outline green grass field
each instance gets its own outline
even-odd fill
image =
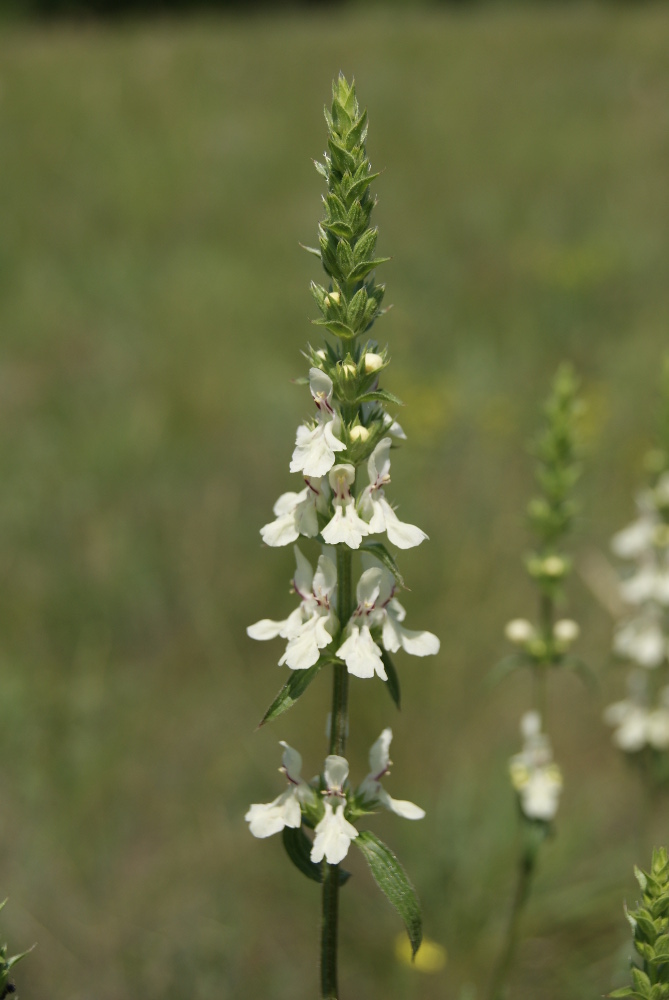
[[[300,351],[314,332],[308,283],[318,266],[297,244],[313,242],[323,185],[310,164],[325,144],[321,107],[338,70],[354,76],[371,120],[369,150],[378,178],[380,251],[394,256],[383,272],[393,310],[376,329],[394,356],[386,384],[407,403],[401,417],[410,439],[394,463],[394,493],[404,517],[428,530],[430,543],[403,556],[410,624],[438,632],[443,648],[435,660],[398,659],[405,708],[398,716],[380,683],[353,683],[350,755],[353,774],[365,774],[367,748],[385,724],[395,731],[392,793],[424,804],[428,818],[415,826],[384,815],[372,825],[397,851],[422,894],[427,934],[448,948],[448,967],[432,978],[395,964],[392,946],[401,924],[355,859],[343,906],[341,993],[349,1000],[458,1000],[468,982],[482,994],[511,896],[517,820],[505,769],[529,695],[529,679],[517,675],[490,696],[481,681],[507,648],[501,632],[508,618],[531,613],[532,592],[520,563],[528,544],[523,508],[533,486],[526,444],[558,361],[574,360],[588,401],[587,455],[574,553],[583,562],[631,517],[643,452],[654,433],[657,375],[668,340],[669,10],[640,4],[637,8],[493,9],[467,12],[363,12],[100,27],[4,28],[0,41],[0,331],[0,895],[10,897],[1,930],[16,951],[38,940],[38,949],[16,972],[22,997],[55,1000],[233,1000],[306,1000],[317,995],[319,892],[285,861],[279,840],[255,841],[242,820],[249,802],[272,799],[280,790],[278,739],[299,747],[312,774],[324,756],[325,679],[275,726],[253,730],[286,674],[275,666],[281,647],[248,641],[245,625],[290,611],[291,552],[262,549],[258,533],[280,491],[296,487],[287,469],[296,426],[308,410],[306,390],[289,382],[306,370]],[[619,985],[628,935],[621,905],[636,898],[631,865],[650,861],[636,840],[637,787],[600,722],[602,706],[621,690],[621,675],[609,669],[611,620],[578,576],[566,610],[582,622],[581,652],[602,679],[600,696],[589,696],[575,678],[556,676],[550,692],[556,752],[567,778],[555,840],[545,849],[510,996],[586,1000]],[[667,813],[659,802],[654,840],[667,842]]]

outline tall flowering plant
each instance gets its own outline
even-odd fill
[[[613,536],[611,550],[626,566],[619,584],[619,593],[626,612],[616,626],[613,639],[613,654],[628,665],[627,697],[608,706],[603,717],[613,729],[613,741],[638,768],[649,801],[658,788],[669,781],[669,362],[665,364],[660,446],[650,452],[646,460],[650,480],[637,497],[637,517],[633,522]]]
[[[293,705],[320,673],[330,674],[332,690],[328,753],[320,774],[308,781],[303,778],[301,754],[283,742],[282,770],[287,786],[271,803],[251,805],[246,817],[252,834],[261,839],[280,832],[288,856],[303,873],[322,886],[321,997],[337,998],[337,939],[339,890],[349,876],[340,866],[352,843],[360,849],[377,884],[402,916],[415,954],[422,937],[420,909],[415,890],[394,854],[369,830],[359,830],[356,822],[382,807],[412,821],[423,817],[423,810],[409,801],[393,799],[382,783],[389,773],[392,731],[386,727],[369,751],[369,772],[356,787],[350,782],[347,756],[349,677],[382,680],[399,708],[400,685],[392,657],[399,649],[420,657],[437,653],[440,641],[431,633],[405,627],[405,611],[397,596],[404,585],[391,548],[410,549],[428,537],[419,527],[401,520],[386,493],[391,480],[391,449],[406,435],[385,407],[400,402],[379,383],[390,358],[369,335],[381,313],[384,288],[372,275],[389,258],[376,257],[377,230],[369,224],[375,201],[369,190],[375,177],[366,154],[367,113],[359,108],[354,87],[341,76],[334,82],[332,108],[325,111],[329,139],[323,162],[315,165],[327,184],[317,249],[306,248],[323,263],[327,284],[312,283],[312,292],[321,315],[314,323],[332,336],[322,347],[308,348],[309,373],[305,379],[312,401],[312,416],[298,427],[289,470],[303,478],[300,490],[282,493],[274,506],[274,518],[260,530],[264,542],[271,547],[293,546],[295,564],[292,586],[298,604],[285,620],[261,619],[246,630],[252,639],[286,641],[278,663],[291,673],[261,721],[275,720]],[[309,560],[302,545],[321,543],[317,560]]]
[[[534,623],[522,618],[511,620],[506,627],[506,637],[518,650],[503,660],[492,675],[498,678],[519,668],[528,668],[531,679],[531,707],[521,718],[522,750],[511,758],[509,766],[511,784],[516,794],[521,827],[521,845],[516,888],[505,939],[491,982],[490,1000],[502,1000],[517,947],[520,919],[530,892],[541,844],[551,832],[562,788],[562,774],[554,759],[547,727],[548,677],[554,669],[569,669],[586,674],[585,666],[572,652],[572,646],[579,634],[578,624],[570,618],[558,618],[558,607],[564,597],[564,585],[571,568],[571,561],[562,548],[576,510],[572,495],[580,470],[577,458],[576,425],[581,406],[577,393],[577,383],[571,368],[565,365],[558,370],[545,409],[545,426],[534,443],[533,450],[537,460],[536,477],[540,493],[529,502],[528,513],[535,544],[534,550],[526,559],[526,568],[536,586],[538,613]]]

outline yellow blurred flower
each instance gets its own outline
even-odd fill
[[[427,938],[423,939],[422,943],[414,959],[412,960],[410,940],[403,931],[395,940],[395,956],[400,963],[408,966],[417,971],[432,974],[440,972],[447,964],[447,952],[443,946]]]

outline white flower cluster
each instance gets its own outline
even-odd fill
[[[358,836],[358,829],[345,817],[350,803],[355,805],[356,813],[373,811],[379,805],[407,819],[416,820],[424,817],[424,810],[411,802],[393,799],[381,785],[381,778],[387,774],[391,764],[388,754],[393,733],[389,728],[384,730],[372,746],[369,755],[370,772],[354,793],[348,787],[349,765],[345,758],[335,755],[326,757],[322,783],[318,776],[308,783],[301,778],[302,758],[298,752],[282,741],[284,750],[281,769],[288,782],[288,788],[269,804],[252,804],[245,817],[254,837],[265,838],[282,831],[284,827],[297,828],[301,827],[303,814],[316,823],[310,858],[313,863],[324,860],[333,866],[344,860],[351,842]],[[321,787],[321,795],[315,790]]]
[[[400,521],[383,491],[390,481],[390,452],[392,437],[385,437],[377,444],[367,463],[368,482],[356,500],[353,491],[356,474],[354,466],[347,463],[336,464],[336,453],[347,449],[341,438],[341,419],[332,404],[333,384],[329,376],[313,366],[310,370],[310,388],[317,410],[316,421],[298,428],[290,471],[303,473],[306,485],[302,491],[283,493],[272,508],[277,518],[261,528],[261,536],[267,545],[276,547],[294,543],[299,536],[316,537],[319,533],[318,514],[328,521],[320,532],[326,544],[344,543],[353,549],[359,548],[364,537],[385,532],[391,542],[399,548],[406,549],[419,545],[427,536],[419,527]],[[391,436],[405,437],[401,427],[384,413],[383,423]]]
[[[605,722],[614,727],[613,740],[616,746],[628,753],[635,753],[642,750],[647,746],[664,751],[669,750],[669,686],[665,686],[659,690],[656,707],[649,707],[648,674],[646,670],[640,668],[631,672],[628,678],[628,697],[605,708],[604,717]]]
[[[346,663],[349,673],[361,678],[378,676],[385,681],[387,677],[382,658],[382,650],[374,636],[386,651],[395,652],[401,648],[415,656],[433,655],[439,651],[439,639],[430,632],[410,630],[404,627],[405,609],[395,597],[396,584],[393,575],[382,566],[372,565],[362,573],[356,589],[357,606],[342,631],[342,640],[334,654]],[[253,639],[264,640],[280,637],[288,639],[285,651],[278,664],[287,664],[292,670],[307,669],[318,661],[321,650],[328,646],[338,632],[339,622],[336,613],[336,595],[337,573],[335,562],[327,549],[319,559],[316,574],[299,548],[294,546],[297,566],[293,582],[294,591],[300,598],[300,605],[283,622],[264,619],[248,627],[247,634]]]
[[[611,547],[616,556],[632,562],[632,571],[620,582],[620,593],[625,603],[631,607],[631,612],[615,629],[613,644],[614,653],[636,664],[628,680],[628,697],[607,707],[604,714],[604,721],[614,727],[613,741],[620,749],[633,754],[648,746],[661,750],[669,749],[669,704],[666,686],[662,686],[657,671],[666,668],[669,651],[669,527],[666,516],[669,506],[669,472],[659,478],[655,488],[644,491],[637,499],[638,518],[612,538]]]
[[[550,741],[543,731],[540,714],[533,711],[525,714],[521,720],[521,732],[524,742],[522,751],[511,758],[509,767],[512,784],[518,793],[521,810],[527,818],[547,822],[553,819],[556,813],[562,786],[562,778],[560,768],[554,763]]]

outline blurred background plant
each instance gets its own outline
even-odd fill
[[[627,697],[608,705],[604,713],[604,721],[613,727],[613,742],[628,758],[637,771],[641,784],[642,802],[638,811],[640,850],[649,850],[648,842],[653,840],[653,830],[658,798],[669,783],[669,426],[669,359],[665,359],[661,389],[659,430],[656,446],[645,455],[646,487],[636,495],[637,518],[612,537],[611,546],[613,553],[626,564],[618,587],[621,612],[613,636],[613,651],[619,661],[627,665]]]
[[[362,866],[354,866],[356,919],[344,922],[342,994],[386,999],[458,997],[464,983],[483,990],[504,924],[509,872],[515,863],[517,812],[508,790],[507,761],[517,748],[517,707],[527,679],[517,674],[486,699],[480,685],[499,652],[499,627],[533,599],[517,555],[527,543],[523,507],[532,478],[522,447],[557,363],[569,356],[582,378],[590,462],[573,556],[587,543],[602,550],[627,518],[643,450],[654,425],[653,375],[665,347],[669,304],[667,281],[669,14],[665,5],[493,7],[283,12],[104,25],[5,25],[0,36],[0,130],[3,137],[0,246],[0,630],[2,790],[0,849],[7,940],[40,944],[20,971],[24,996],[76,999],[241,997],[300,1000],[317,994],[317,931],[310,910],[311,887],[248,836],[243,812],[275,796],[275,731],[250,736],[261,699],[283,679],[264,647],[246,640],[245,625],[268,611],[281,618],[293,609],[282,564],[260,556],[257,526],[267,521],[267,481],[290,490],[284,447],[306,412],[303,388],[290,393],[313,304],[305,293],[314,265],[297,244],[310,242],[321,183],[309,159],[323,153],[321,105],[339,68],[352,75],[372,112],[369,154],[383,175],[376,215],[394,309],[383,322],[394,356],[387,387],[406,403],[400,419],[412,443],[393,462],[399,514],[426,529],[431,544],[405,556],[407,617],[429,624],[443,638],[440,656],[407,664],[393,738],[416,747],[416,759],[398,758],[392,781],[427,809],[421,825],[376,816],[373,828],[403,859],[422,898],[426,934],[449,952],[443,971],[422,975],[394,962],[391,943],[398,925]],[[554,692],[554,753],[569,780],[560,801],[560,835],[546,852],[528,905],[513,986],[517,995],[531,995],[539,979],[545,1000],[599,996],[609,986],[613,951],[627,937],[618,917],[623,880],[634,859],[636,776],[615,756],[578,679],[567,676]],[[582,658],[597,668],[610,646],[610,621],[576,574],[570,599],[580,612]],[[368,746],[387,723],[388,694],[378,684],[376,699],[352,698],[351,730]],[[323,737],[292,712],[281,735],[309,760],[321,760]],[[617,697],[616,679],[605,675],[602,707]],[[288,927],[286,907],[303,916]]]

